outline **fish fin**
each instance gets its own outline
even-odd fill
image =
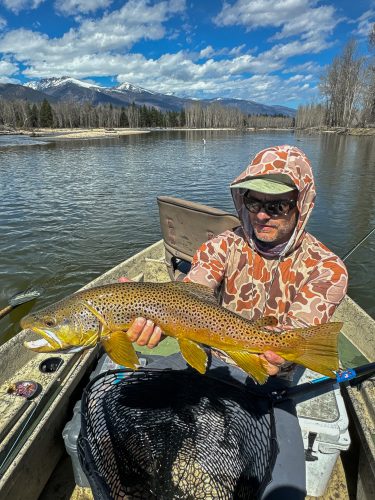
[[[108,329],[108,327],[107,323],[102,315],[90,304],[87,301],[83,300],[82,301],[82,302],[87,309],[96,317],[102,326],[102,329]]]
[[[252,326],[262,328],[260,327],[270,326],[275,327],[278,325],[278,321],[276,317],[272,316],[266,316],[254,321],[250,321]]]
[[[208,357],[204,349],[198,344],[188,339],[179,339],[178,341],[181,353],[187,363],[198,371],[199,373],[204,374],[206,370]]]
[[[267,361],[263,359],[257,354],[250,353],[246,351],[231,350],[225,349],[225,353],[243,370],[247,373],[253,378],[260,384],[264,384],[267,380],[269,376],[266,369],[267,365]]]
[[[111,359],[116,363],[133,369],[137,369],[140,364],[138,357],[131,342],[124,331],[116,330],[117,331],[112,331],[102,338],[101,341],[106,351]]]
[[[332,322],[305,328],[301,328],[289,331],[300,336],[300,341],[297,348],[293,354],[287,353],[280,353],[280,355],[289,361],[293,361],[321,374],[334,378],[335,376],[334,371],[338,370],[339,366],[338,351],[338,336],[343,325],[341,322]],[[287,335],[288,331],[282,334]]]
[[[191,282],[170,282],[170,286],[181,288],[181,292],[182,291],[191,295],[201,300],[207,301],[213,303],[217,305],[218,303],[214,290],[208,286],[202,284]]]

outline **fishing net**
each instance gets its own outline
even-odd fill
[[[78,446],[80,461],[92,488],[95,498],[157,500],[181,499],[192,500],[251,499],[259,497],[270,478],[277,451],[272,406],[267,398],[261,398],[244,388],[214,379],[191,370],[157,370],[146,369],[135,372],[118,370],[101,374],[90,382],[82,400],[82,423]]]

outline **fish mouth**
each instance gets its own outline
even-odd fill
[[[52,331],[47,329],[43,329],[36,327],[32,327],[27,329],[28,330],[41,336],[42,338],[35,341],[25,341],[24,344],[27,348],[41,352],[60,351],[58,350],[64,349],[69,346],[64,346],[63,343],[56,334]]]
[[[27,331],[35,333],[41,336],[42,338],[36,340],[30,341],[24,341],[24,346],[29,349],[35,352],[46,353],[50,352],[71,353],[77,353],[94,346],[96,342],[91,343],[91,342],[87,345],[72,345],[62,342],[60,338],[53,331],[46,329],[42,329],[34,326],[26,329]]]
[[[84,346],[69,346],[56,348],[50,343],[46,339],[42,338],[34,341],[25,341],[24,344],[25,347],[35,352],[45,353],[52,352],[57,352],[66,354],[79,352],[84,350],[87,348]]]
[[[63,343],[56,334],[52,331],[47,329],[42,329],[37,327],[34,327],[27,329],[31,332],[36,333],[43,338],[37,340],[31,341],[25,341],[24,344],[25,347],[35,352],[45,353],[52,352],[59,352],[63,353],[78,352],[84,348],[80,346],[70,346]]]

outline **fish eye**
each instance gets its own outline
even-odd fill
[[[46,318],[44,322],[47,327],[54,327],[56,325],[56,321],[55,318],[49,317],[50,318]]]

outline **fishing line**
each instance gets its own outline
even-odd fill
[[[34,415],[39,405],[40,401],[36,403],[32,401],[31,403],[34,404],[34,408],[30,413],[29,417],[26,420],[23,426],[20,430],[18,435],[9,450],[3,461],[0,465],[0,477],[2,476],[1,472],[9,457],[10,456],[17,445],[29,423],[31,419]]]

